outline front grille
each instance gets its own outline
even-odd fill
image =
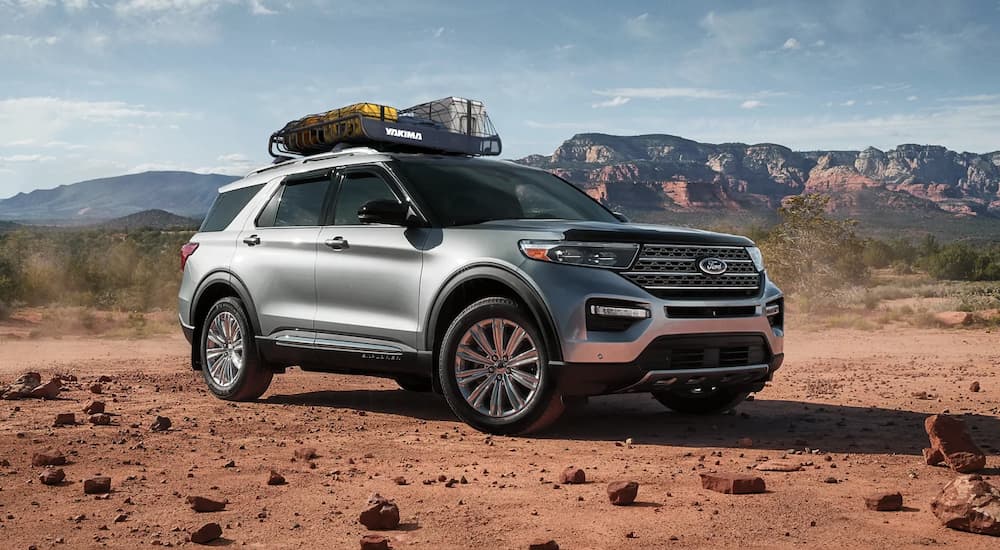
[[[654,341],[641,356],[639,362],[645,370],[706,369],[745,366],[769,363],[770,357],[769,349],[763,337],[754,335],[714,335],[702,336],[661,337]]]
[[[760,293],[762,278],[745,248],[733,246],[721,246],[715,247],[680,245],[655,245],[647,244],[642,247],[639,258],[623,276],[660,298],[703,298],[726,297],[752,297]],[[698,264],[704,258],[718,258],[727,263],[726,272],[718,275],[706,274],[699,269]]]

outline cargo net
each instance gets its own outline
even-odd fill
[[[434,127],[455,133],[465,134],[476,137],[495,137],[497,133],[485,110],[483,102],[461,98],[452,97],[421,104],[399,111],[399,122],[416,125]]]

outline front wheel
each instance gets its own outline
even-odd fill
[[[480,431],[504,435],[526,433],[539,430],[555,421],[565,409],[548,366],[548,354],[541,333],[534,320],[520,305],[506,297],[483,298],[469,306],[458,315],[444,335],[439,356],[438,373],[444,395],[450,407],[459,418]]]
[[[251,401],[257,399],[267,390],[274,373],[265,365],[256,348],[253,331],[239,299],[232,297],[225,297],[216,302],[207,314],[201,331],[200,350],[203,377],[212,393],[222,399],[233,401]]]
[[[748,397],[749,393],[734,389],[718,387],[700,387],[688,389],[679,389],[653,392],[653,397],[662,404],[668,408],[679,413],[701,415],[717,414],[731,410],[741,403]]]

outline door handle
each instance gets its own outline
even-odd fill
[[[262,239],[257,235],[252,235],[242,240],[247,245],[252,247],[260,244]]]
[[[343,250],[349,248],[349,244],[347,240],[339,236],[334,238],[326,240],[324,243],[325,245],[334,250]]]

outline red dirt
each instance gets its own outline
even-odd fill
[[[949,544],[959,548],[996,546],[996,539],[944,529],[930,511],[930,500],[956,475],[948,469],[923,465],[924,417],[933,413],[963,414],[973,439],[990,455],[984,477],[996,484],[1000,435],[1000,335],[980,330],[902,330],[791,332],[785,364],[772,385],[732,415],[696,419],[670,413],[645,395],[604,397],[571,412],[550,431],[530,438],[487,437],[456,421],[440,398],[398,390],[392,381],[353,376],[317,375],[293,370],[277,378],[261,402],[234,404],[214,399],[188,365],[186,344],[179,336],[137,340],[76,339],[0,341],[0,383],[12,382],[23,371],[76,374],[56,401],[0,401],[0,465],[0,525],[4,548],[132,548],[167,543],[192,547],[187,534],[211,521],[222,525],[221,543],[260,548],[357,548],[366,530],[357,520],[371,493],[379,493],[399,505],[401,526],[385,532],[393,548],[524,548],[537,539],[555,539],[563,549],[731,547],[922,547]],[[86,389],[102,375],[112,376],[102,397],[113,423],[51,427],[56,413],[81,411],[95,397]],[[725,495],[702,489],[699,472],[758,474],[766,480],[767,494]],[[66,452],[65,482],[43,486],[31,454],[50,448]],[[621,507],[608,504],[607,484],[624,478],[640,484],[636,505]],[[881,491],[902,493],[906,507],[902,512],[872,512],[865,508],[865,497]],[[807,462],[803,471],[783,473],[750,470],[765,458]],[[196,514],[187,503],[189,495],[229,501],[224,511]],[[83,480],[103,475],[112,477],[110,498],[83,494]],[[559,476],[569,465],[585,469],[587,483],[561,486]],[[170,417],[173,426],[166,432],[149,431],[156,415]],[[315,447],[317,457],[295,460],[294,451],[303,447]],[[286,485],[268,486],[271,469],[287,478]],[[739,448],[742,438],[752,438],[752,448]],[[981,392],[970,392],[971,381],[981,382]],[[468,483],[441,482],[464,477]]]

